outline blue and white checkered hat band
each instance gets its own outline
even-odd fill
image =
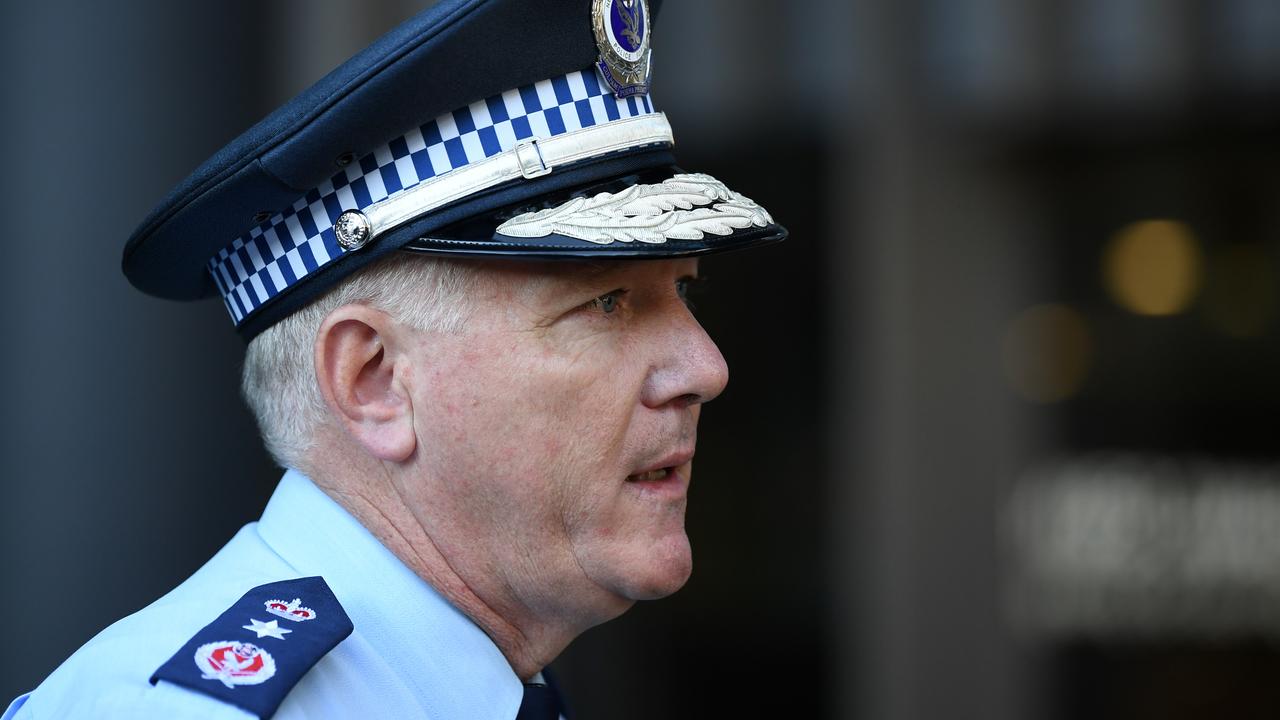
[[[374,150],[302,197],[290,207],[235,240],[211,259],[208,268],[236,325],[273,298],[343,254],[332,227],[343,211],[364,209],[446,173],[515,149],[522,141],[551,138],[587,128],[655,113],[647,94],[618,100],[592,68],[508,91],[442,115]]]

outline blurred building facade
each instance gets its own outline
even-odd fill
[[[837,272],[853,270],[837,305],[864,322],[853,333],[832,325],[837,367],[856,368],[847,396],[833,404],[838,419],[833,470],[833,528],[853,518],[831,557],[844,594],[841,677],[852,681],[833,712],[842,717],[1264,717],[1277,713],[1276,696],[1266,678],[1274,669],[1275,563],[1275,453],[1267,420],[1280,398],[1267,361],[1276,350],[1276,219],[1280,7],[1263,1],[964,2],[860,3],[854,26],[868,82],[855,85],[849,196],[861,212]]]
[[[785,247],[707,261],[712,291],[698,311],[734,371],[728,393],[707,408],[689,521],[698,566],[688,588],[585,635],[558,664],[583,717],[1082,718],[1275,717],[1280,580],[1280,471],[1268,421],[1280,407],[1280,383],[1268,371],[1279,349],[1277,270],[1280,253],[1280,6],[1269,0],[810,0],[667,0],[655,40],[655,99],[676,125],[681,162],[745,189],[794,231]],[[230,138],[427,1],[293,0],[194,6],[135,0],[106,7],[68,2],[5,5],[1,12],[15,39],[1,50],[18,104],[0,120],[10,170],[0,182],[26,218],[10,244],[11,351],[3,355],[1,613],[20,622],[0,667],[0,695],[25,691],[97,630],[174,586],[261,509],[276,477],[235,394],[241,347],[216,302],[183,307],[136,295],[116,270],[124,237],[169,187]]]

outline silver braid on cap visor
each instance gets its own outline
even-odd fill
[[[623,150],[653,145],[673,145],[673,135],[664,114],[655,112],[647,94],[618,100],[592,68],[508,91],[440,116],[374,150],[301,197],[290,208],[261,223],[217,253],[207,267],[236,326],[281,293],[323,267],[368,244],[380,234],[432,210],[513,179],[539,177],[560,166]]]

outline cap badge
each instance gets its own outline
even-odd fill
[[[202,679],[221,681],[228,689],[239,685],[258,685],[274,676],[276,669],[275,661],[268,652],[252,644],[233,641],[221,641],[202,645],[195,651],[194,660],[197,666],[202,672]]]
[[[270,600],[264,603],[266,611],[276,616],[296,622],[305,621],[315,619],[316,613],[311,609],[300,605],[300,598],[296,598],[290,602],[277,599]]]
[[[603,77],[618,98],[649,93],[651,62],[650,39],[650,18],[647,0],[593,0],[592,17],[596,40],[601,55],[597,65]]]

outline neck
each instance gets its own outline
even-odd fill
[[[406,505],[389,478],[384,475],[375,482],[349,483],[313,476],[313,482],[350,513],[401,561],[484,631],[504,655],[515,673],[523,681],[528,681],[559,655],[570,642],[586,628],[571,627],[566,623],[540,622],[529,613],[512,608],[502,610],[485,600],[459,574]]]

